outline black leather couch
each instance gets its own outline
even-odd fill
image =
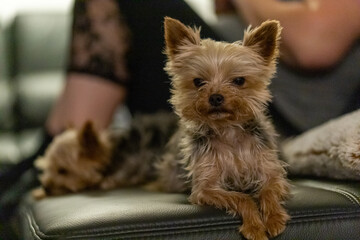
[[[236,230],[241,223],[240,218],[229,216],[223,211],[208,207],[202,207],[189,204],[185,194],[152,193],[139,189],[122,189],[113,191],[99,192],[89,192],[59,197],[54,197],[36,201],[29,195],[21,206],[22,234],[23,239],[176,239],[227,240],[244,239]],[[292,217],[284,233],[275,238],[283,240],[360,240],[360,183],[352,182],[338,182],[322,180],[304,179],[293,180],[292,198],[287,202],[286,206]]]
[[[23,200],[19,209],[18,226],[20,233],[19,239],[190,239],[226,239],[243,239],[236,229],[241,223],[241,219],[227,215],[224,211],[218,210],[211,207],[201,207],[188,204],[187,195],[148,192],[140,189],[120,189],[111,191],[86,192],[36,201],[28,194]],[[61,88],[69,21],[68,15],[63,13],[46,14],[32,13],[18,15],[10,25],[2,28],[0,39],[1,46],[8,44],[2,49],[7,51],[2,55],[0,63],[3,69],[0,84],[0,164],[15,162],[32,151],[39,141],[37,130],[43,123],[49,109]],[[292,197],[285,205],[292,217],[284,233],[275,239],[292,240],[360,240],[360,183],[356,182],[336,181],[321,179],[302,178],[293,180]]]

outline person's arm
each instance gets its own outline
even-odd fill
[[[283,28],[282,37],[282,47],[281,45],[282,60],[291,65],[302,68],[312,69],[329,67],[337,63],[349,49],[354,42],[360,35],[360,0],[348,0],[344,1],[332,0],[317,0],[295,1],[287,2],[275,0],[232,0],[233,4],[237,10],[249,24],[255,26],[268,19],[275,19],[279,20]]]

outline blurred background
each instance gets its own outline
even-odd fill
[[[74,0],[0,0],[0,166],[0,170],[5,169],[8,164],[14,163],[31,154],[40,142],[39,128],[42,127],[52,105],[63,87],[71,23],[71,12]],[[235,40],[243,31],[243,27],[231,27],[238,22],[235,17],[223,15],[220,19],[214,12],[214,0],[186,0],[205,21],[228,36],[224,39]],[[229,24],[230,20],[234,24]]]
[[[36,0],[32,1],[22,0],[0,0],[0,174],[13,164],[32,154],[41,142],[41,129],[52,105],[62,89],[64,81],[64,73],[71,20],[71,12],[72,0]],[[20,181],[12,186],[10,190],[0,194],[0,239],[16,239],[16,235],[13,231],[17,225],[14,220],[9,218],[21,195],[26,191],[30,175],[26,173]]]
[[[58,95],[63,84],[65,63],[70,24],[71,24],[70,13],[72,0],[54,0],[50,1],[42,0],[27,1],[23,0],[0,0],[0,161],[2,165],[15,162],[32,152],[36,145],[37,129],[42,125],[53,102]]]

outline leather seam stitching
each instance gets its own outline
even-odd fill
[[[353,192],[346,190],[342,188],[337,188],[339,187],[335,188],[340,191],[344,194],[349,196],[349,198],[352,198],[355,203],[359,206],[360,206],[360,197],[356,194]]]
[[[326,187],[322,187],[317,185],[306,185],[306,186],[314,188],[319,189],[330,191],[341,195],[347,199],[355,206],[360,206],[360,203],[358,202],[357,197],[353,194],[343,189],[337,188]]]

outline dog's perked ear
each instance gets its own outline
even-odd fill
[[[81,151],[80,150],[81,154],[85,155],[88,157],[90,157],[96,153],[101,146],[100,141],[98,135],[93,126],[92,122],[88,121],[87,121],[82,128],[78,133],[78,139]]]
[[[251,30],[249,29],[245,31],[243,42],[243,46],[249,47],[260,54],[263,58],[267,64],[269,64],[276,60],[279,54],[279,45],[280,35],[282,28],[280,25],[279,21],[273,20],[264,21],[260,26],[256,28]]]
[[[165,41],[166,45],[166,53],[169,58],[173,57],[180,51],[181,46],[192,45],[200,45],[200,29],[193,29],[184,25],[179,21],[175,19],[169,17],[165,17],[164,20]]]

